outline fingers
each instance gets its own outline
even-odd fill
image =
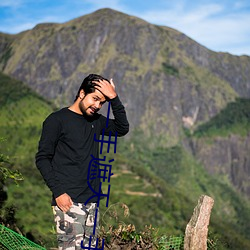
[[[68,211],[73,204],[72,200],[71,200],[70,196],[65,193],[58,197],[56,199],[57,206],[65,213]]]
[[[93,83],[94,83],[98,86],[96,87],[101,87],[110,86],[111,85],[114,89],[115,87],[115,85],[112,78],[110,80],[110,82],[109,82],[105,80],[93,81]]]
[[[97,81],[93,81],[93,84],[94,82],[97,86],[95,87],[104,87],[110,85],[110,83],[108,81],[104,80],[99,80]]]
[[[69,206],[59,207],[64,213],[68,212],[70,209],[71,205]]]
[[[70,209],[71,205],[69,206],[68,204],[67,206],[59,207],[64,213],[68,212]]]
[[[95,88],[101,92],[103,93],[103,95],[110,99],[116,98],[117,94],[115,90],[115,86],[113,82],[113,80],[112,78],[110,82],[109,82],[105,80],[94,81],[92,82],[96,84]]]
[[[70,210],[70,208],[73,204],[72,199],[71,201],[70,197],[68,203],[63,205],[61,210],[65,213],[69,210]]]
[[[105,87],[105,85],[103,81],[93,81],[93,83],[97,84],[95,85],[95,89],[100,90],[98,91],[104,92],[102,91]]]
[[[115,85],[112,78],[110,80],[111,85],[115,88]]]

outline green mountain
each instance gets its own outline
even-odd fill
[[[200,195],[205,194],[209,195],[215,199],[215,203],[212,213],[210,228],[211,239],[218,239],[218,249],[247,249],[250,245],[250,241],[246,238],[250,231],[249,224],[249,213],[250,203],[236,191],[226,180],[209,175],[203,166],[180,144],[170,147],[151,147],[150,141],[144,136],[143,131],[138,130],[129,138],[119,138],[117,153],[109,155],[115,159],[114,172],[111,183],[111,192],[108,209],[102,201],[102,223],[105,227],[110,223],[115,225],[119,222],[132,223],[136,225],[137,230],[143,230],[145,225],[152,225],[160,230],[159,232],[168,235],[177,235],[184,234],[185,228]],[[18,169],[24,174],[24,180],[17,186],[8,182],[8,199],[7,206],[14,205],[16,211],[17,225],[25,232],[33,235],[35,241],[49,248],[56,245],[52,212],[50,206],[50,192],[43,182],[34,164],[34,157],[37,147],[42,122],[53,109],[51,105],[28,88],[21,82],[12,79],[0,73],[1,91],[2,95],[1,104],[1,117],[0,136],[6,138],[6,142],[1,144],[1,152],[10,155],[14,160],[14,169]],[[130,213],[129,217],[122,216],[123,209],[120,205],[124,203],[129,207]],[[119,220],[109,218],[115,212]]]
[[[250,194],[249,183],[249,133],[250,57],[246,56],[239,57],[224,53],[216,53],[207,49],[181,33],[170,28],[150,24],[140,19],[109,9],[103,9],[63,24],[50,23],[37,25],[34,29],[15,35],[0,34],[0,114],[0,137],[5,137],[6,141],[0,144],[1,153],[9,155],[15,163],[13,168],[21,171],[26,179],[18,186],[8,183],[8,205],[15,205],[18,226],[26,233],[30,232],[37,242],[48,247],[55,246],[54,224],[50,206],[50,194],[34,164],[34,159],[43,119],[55,109],[71,104],[82,79],[89,73],[98,73],[114,80],[118,92],[125,106],[131,126],[130,134],[124,138],[120,138],[117,153],[113,156],[115,160],[114,173],[111,186],[110,208],[106,211],[105,205],[102,204],[103,217],[102,224],[116,223],[109,215],[119,213],[119,219],[127,223],[133,223],[140,231],[147,223],[159,228],[160,232],[170,235],[182,234],[200,195],[207,194],[215,199],[210,228],[211,238],[218,239],[218,249],[249,249],[249,202],[247,198]],[[130,217],[122,218],[122,209],[118,202],[127,204],[130,210]]]
[[[250,58],[246,56],[239,57],[221,53],[216,53],[207,49],[183,34],[171,28],[153,25],[138,18],[109,9],[102,9],[91,14],[83,16],[62,24],[51,23],[39,24],[35,28],[13,36],[5,35],[0,36],[2,47],[0,54],[2,68],[3,72],[23,81],[39,94],[60,106],[68,105],[74,98],[77,90],[84,77],[91,72],[100,73],[108,78],[112,77],[125,104],[132,129],[139,126],[147,133],[158,133],[170,144],[175,144],[180,136],[183,124],[182,117],[192,117],[197,109],[198,111],[195,124],[207,121],[238,96],[250,97],[250,85],[249,80]]]

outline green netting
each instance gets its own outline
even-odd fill
[[[35,250],[33,249],[42,250],[46,250],[45,248],[38,245],[19,234],[0,224],[0,250],[29,250]],[[168,237],[162,237],[160,241],[159,240],[160,248],[160,249],[173,250],[181,250],[183,249],[184,237],[182,236],[170,236]]]
[[[0,249],[17,250],[23,250],[30,249],[34,250],[35,249],[39,249],[46,250],[46,249],[38,245],[19,234],[0,224]]]
[[[183,249],[184,241],[184,236],[170,236],[168,237],[162,237],[160,241],[159,240],[160,248],[160,249],[173,250],[181,250]]]

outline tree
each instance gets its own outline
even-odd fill
[[[15,227],[15,221],[16,223],[15,216],[15,210],[13,206],[4,208],[5,201],[6,201],[8,197],[7,192],[6,181],[10,179],[10,180],[14,181],[17,186],[19,181],[23,180],[23,176],[22,175],[18,170],[11,170],[11,168],[13,168],[12,164],[8,156],[4,155],[5,154],[0,153],[0,223],[11,227]],[[4,141],[4,139],[0,137],[0,143]]]

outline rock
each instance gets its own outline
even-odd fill
[[[207,248],[207,243],[208,227],[210,218],[210,214],[214,203],[214,201],[211,197],[204,195],[203,195],[198,199],[198,204],[195,208],[192,216],[186,228],[184,242],[184,250],[206,250]]]

